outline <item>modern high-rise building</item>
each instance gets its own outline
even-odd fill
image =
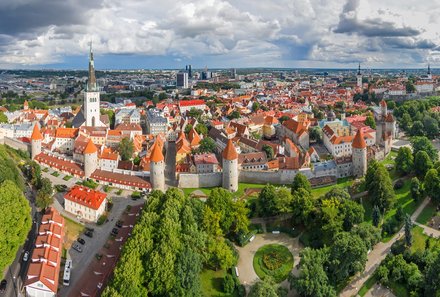
[[[188,73],[186,72],[179,72],[178,74],[177,72],[176,82],[176,86],[181,88],[185,88],[185,89],[189,87],[188,82]]]

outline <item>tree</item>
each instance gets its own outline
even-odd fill
[[[372,129],[376,129],[376,124],[375,120],[371,114],[369,115],[368,115],[365,121],[365,125],[366,125],[372,128]]]
[[[297,173],[299,174],[296,174],[293,181],[291,190],[292,194],[301,188],[306,190],[307,192],[311,193],[311,185],[307,177],[301,173]]]
[[[274,157],[274,151],[272,147],[272,146],[265,144],[262,147],[262,151],[265,152],[266,156],[268,160],[272,160]]]
[[[346,232],[341,232],[335,236],[332,246],[330,247],[329,258],[329,277],[335,285],[340,284],[340,283],[356,273],[364,270],[367,259],[367,248],[363,241],[359,236],[359,235]]]
[[[220,218],[219,224],[222,230],[223,234],[228,234],[232,226],[234,219],[233,214],[234,216],[233,208],[233,204],[232,197],[230,192],[222,188],[216,188],[211,191],[209,196],[206,202],[206,206],[209,208],[215,213],[219,214]]]
[[[409,80],[406,84],[406,92],[409,93],[413,93],[417,90],[416,89],[412,82],[410,81]]]
[[[383,212],[390,207],[394,200],[394,195],[395,195],[390,177],[388,172],[385,167],[381,164],[379,164],[376,170],[370,185],[369,184],[368,191],[372,201],[373,206],[377,206]]]
[[[322,129],[318,126],[314,127],[310,130],[310,139],[316,141],[318,143],[322,143],[323,139],[323,134]]]
[[[403,129],[407,131],[412,125],[412,120],[411,116],[407,113],[405,112],[400,119],[400,125],[401,125]]]
[[[31,228],[32,223],[31,214],[31,209],[28,202],[20,188],[15,185],[13,181],[8,180],[0,183],[0,228],[1,232],[0,241],[0,270],[1,272],[14,261],[17,252],[20,246],[24,243]]]
[[[256,100],[252,105],[252,111],[255,112],[260,109],[260,105]]]
[[[375,175],[377,168],[380,166],[379,163],[375,160],[374,159],[370,161],[368,166],[365,178],[365,187],[369,192],[371,189],[372,185]]]
[[[209,136],[204,138],[200,141],[199,149],[198,147],[198,149],[200,153],[212,153],[214,152],[216,148],[216,144],[214,140],[210,137]]]
[[[303,188],[296,190],[292,195],[292,210],[293,214],[292,219],[295,224],[302,224],[307,225],[311,220],[311,214],[314,209],[314,203],[313,199],[311,195],[308,191]]]
[[[343,218],[343,227],[345,231],[350,231],[354,225],[356,225],[362,222],[363,222],[364,218],[365,210],[363,206],[355,201],[348,199],[346,199],[341,205],[341,210],[340,210],[342,218]]]
[[[132,158],[134,151],[134,146],[132,141],[127,137],[126,137],[122,139],[118,146],[118,150],[120,154],[122,160],[125,161],[129,160]]]
[[[300,296],[309,297],[337,297],[336,293],[333,287],[329,283],[329,279],[324,269],[324,267],[328,260],[328,253],[326,249],[312,249],[307,247],[300,252],[300,273],[298,277],[294,277],[291,273],[289,277],[290,287],[295,288]]]
[[[281,116],[278,120],[281,124],[285,121],[291,119],[287,116]]]
[[[425,129],[423,123],[420,121],[414,121],[411,127],[411,132],[410,132],[412,136],[424,136],[425,134]]]
[[[427,152],[425,151],[420,151],[415,155],[414,164],[414,169],[417,176],[422,177],[426,174],[428,170],[432,168],[433,164]]]
[[[248,216],[249,210],[246,206],[245,201],[241,200],[238,200],[233,203],[232,207],[232,211],[233,215],[232,232],[236,234],[242,233],[246,233],[250,230],[248,230],[249,224],[249,220]]]
[[[437,170],[435,169],[431,169],[427,171],[427,172],[424,179],[424,187],[426,194],[430,197],[436,202],[440,202],[440,177]]]
[[[188,124],[185,126],[184,133],[187,134],[192,130],[193,126],[192,124]]]
[[[228,275],[227,273],[223,279],[223,283],[222,284],[223,288],[223,292],[228,293],[226,294],[231,294],[234,292],[235,288],[235,283],[234,279],[232,275],[228,273]]]
[[[425,116],[425,117],[423,120],[424,129],[426,133],[427,136],[432,139],[433,138],[435,138],[439,133],[439,126],[437,120],[429,116]]]
[[[407,246],[410,247],[412,244],[412,232],[411,232],[413,225],[411,218],[408,214],[406,214],[405,221],[405,225],[404,229],[405,233],[405,241]]]
[[[256,283],[252,286],[248,295],[248,297],[278,297],[277,291],[277,287],[276,286],[272,280],[266,278],[266,279],[261,280]]]
[[[379,226],[380,222],[381,215],[379,207],[376,204],[373,208],[372,217],[372,221],[374,226],[377,227]]]
[[[413,155],[416,156],[419,151],[425,151],[428,155],[432,162],[434,162],[438,160],[438,153],[437,149],[433,146],[432,142],[426,137],[422,136],[417,136],[419,137],[415,137],[411,138],[411,142],[413,149]]]
[[[206,136],[208,134],[208,130],[206,125],[199,123],[198,123],[195,128],[195,129],[198,134]]]
[[[411,180],[411,184],[410,188],[411,194],[414,200],[417,201],[422,197],[422,191],[419,179],[417,177],[413,177]]]
[[[240,118],[240,113],[237,111],[236,110],[232,111],[228,116],[227,115],[228,119],[233,120],[231,119],[236,119]]]
[[[352,229],[351,233],[356,234],[361,238],[366,245],[367,249],[371,250],[375,244],[377,244],[381,239],[381,229],[373,226],[367,222],[363,222],[356,226]]]
[[[0,123],[8,123],[8,119],[4,113],[0,111]]]
[[[408,147],[401,147],[399,150],[395,160],[396,171],[401,174],[405,174],[403,175],[409,174],[412,170],[414,164],[414,160],[411,149]]]
[[[427,267],[425,275],[425,296],[438,296],[438,293],[440,289],[440,254],[438,253],[435,258],[429,266]]]
[[[42,178],[39,184],[39,187],[36,198],[36,206],[42,209],[45,209],[53,203],[53,199],[52,195],[53,193],[53,189],[51,181],[47,178]]]
[[[274,186],[268,184],[263,188],[258,197],[257,205],[258,211],[259,214],[263,216],[272,216],[277,214],[276,204],[275,200],[276,190]]]

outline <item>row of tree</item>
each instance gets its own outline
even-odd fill
[[[131,236],[126,243],[121,257],[115,270],[113,280],[105,290],[103,296],[200,296],[200,273],[203,267],[214,269],[227,269],[235,265],[237,260],[237,255],[231,243],[225,237],[233,237],[240,232],[247,232],[248,225],[247,210],[243,202],[233,201],[230,193],[223,189],[216,189],[212,191],[206,203],[186,197],[178,189],[170,189],[165,194],[155,190],[150,196],[133,231]]]

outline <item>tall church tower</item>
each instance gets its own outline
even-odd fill
[[[430,64],[428,64],[427,77],[429,80],[432,80],[432,75],[431,71]]]
[[[360,63],[359,63],[357,75],[357,86],[358,88],[362,88],[362,75],[361,70]]]
[[[89,74],[85,92],[84,93],[84,100],[83,109],[84,117],[85,121],[83,125],[86,126],[96,127],[99,126],[104,126],[100,120],[100,97],[99,88],[96,80],[93,53],[92,46],[90,43],[89,68]]]

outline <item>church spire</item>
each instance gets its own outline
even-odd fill
[[[429,62],[428,65],[428,70],[427,74],[430,75],[431,74],[431,70]]]
[[[97,85],[95,73],[94,64],[93,51],[92,46],[92,42],[90,42],[90,46],[89,63],[89,73],[87,87],[87,91],[92,91],[90,92],[97,91]]]
[[[361,67],[359,62],[358,69],[358,73],[356,74],[361,75]]]

